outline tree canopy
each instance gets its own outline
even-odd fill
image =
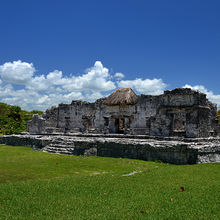
[[[220,123],[220,108],[217,113],[217,117],[219,121],[219,125]]]
[[[30,120],[31,120],[33,114],[42,114],[42,112],[40,111],[34,110],[30,112],[23,110],[18,106],[14,105],[8,105],[4,103],[0,103],[0,133],[5,134],[16,134],[25,131],[27,131],[27,121]]]

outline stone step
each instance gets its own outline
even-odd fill
[[[70,152],[62,151],[58,152],[58,151],[47,150],[43,150],[43,152],[54,153],[59,154],[63,154],[72,155],[72,153]]]
[[[58,148],[72,148],[75,146],[71,145],[58,145],[50,144],[47,146]]]
[[[58,145],[62,145],[67,143],[64,142],[52,142],[51,144]]]
[[[74,148],[56,148],[48,147],[50,148],[46,148],[45,150],[49,150],[60,151],[68,151],[73,152],[74,150]]]
[[[67,145],[73,145],[75,143],[71,142],[66,142],[62,141],[64,142],[51,142],[51,144],[53,144],[60,145],[58,144],[64,145],[62,144]]]
[[[72,142],[67,142],[64,144],[69,145],[74,145],[74,143]]]
[[[74,148],[60,148],[50,147],[46,147],[48,148],[44,148],[44,150],[48,150],[59,151],[66,151],[73,152],[74,150]]]
[[[52,143],[54,142],[50,143],[50,145],[59,146],[74,146],[74,144],[68,144],[64,142],[60,143]]]

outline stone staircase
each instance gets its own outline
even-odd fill
[[[55,138],[54,140],[43,148],[42,149],[43,152],[54,153],[60,154],[64,154],[73,155],[74,149],[74,143],[67,140],[65,140],[61,138]]]

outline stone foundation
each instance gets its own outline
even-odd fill
[[[73,155],[90,156],[116,157],[136,159],[151,161],[159,161],[176,164],[194,164],[199,163],[220,162],[220,138],[194,138],[168,137],[155,137],[143,135],[115,135],[91,134],[74,134],[70,135],[20,135],[0,136],[0,144],[4,144],[16,146],[25,146],[32,147],[33,149],[47,152]]]

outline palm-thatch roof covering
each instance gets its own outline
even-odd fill
[[[130,88],[121,88],[119,89],[118,89],[106,98],[103,103],[107,105],[121,105],[125,104],[130,105],[136,104],[137,100],[137,96],[134,91]]]

